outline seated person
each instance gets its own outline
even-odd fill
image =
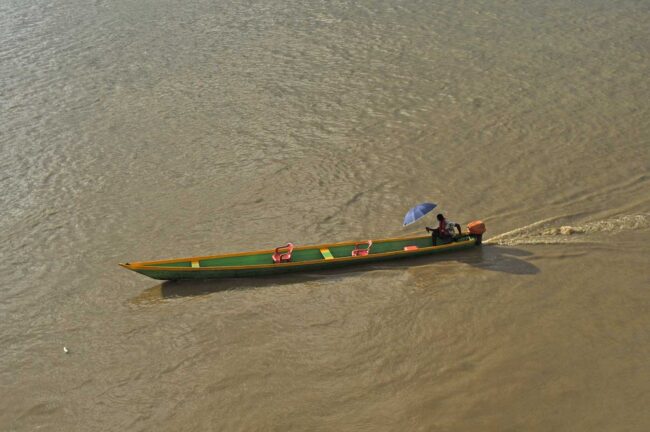
[[[461,228],[459,224],[451,222],[447,222],[443,215],[444,214],[438,214],[436,219],[440,222],[438,228],[434,228],[426,227],[427,232],[431,232],[433,245],[436,245],[436,239],[439,238],[443,240],[451,240],[454,234],[453,230],[455,226],[459,234],[461,234]]]

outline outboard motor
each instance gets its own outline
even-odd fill
[[[475,236],[476,239],[475,244],[480,246],[482,242],[482,236],[486,230],[485,225],[482,221],[473,221],[468,224],[467,227],[470,234]]]

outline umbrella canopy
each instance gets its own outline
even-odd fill
[[[403,227],[411,224],[423,217],[437,206],[435,203],[422,203],[410,209],[406,214],[404,218]]]

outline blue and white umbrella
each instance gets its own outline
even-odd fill
[[[406,214],[404,218],[403,226],[409,225],[415,222],[427,214],[437,206],[435,203],[422,203],[410,209]]]

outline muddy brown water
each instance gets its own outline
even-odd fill
[[[125,431],[376,430],[467,431],[645,431],[650,429],[650,249],[650,7],[646,1],[309,2],[156,1],[5,1],[0,9],[0,430]],[[482,248],[446,256],[374,265],[360,269],[265,279],[164,284],[118,268],[118,262],[269,248],[291,241],[302,244],[418,234],[433,217],[403,230],[401,218],[412,204],[431,200],[455,222],[483,219],[489,230]]]

